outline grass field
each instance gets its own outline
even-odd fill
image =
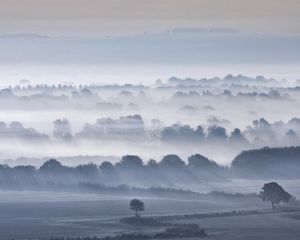
[[[134,196],[113,196],[94,194],[43,192],[26,191],[22,192],[14,191],[1,191],[0,196],[0,239],[47,239],[60,236],[69,237],[82,237],[103,236],[134,232],[150,232],[164,230],[165,227],[133,227],[119,222],[120,218],[129,216],[133,214],[129,209],[129,202]],[[210,239],[234,240],[239,239],[270,239],[274,240],[281,239],[296,240],[300,239],[300,213],[268,213],[256,215],[216,217],[185,219],[181,218],[170,220],[171,223],[196,223],[208,233]],[[196,200],[182,199],[171,199],[143,198],[146,208],[143,216],[160,216],[216,212],[220,212],[245,209],[270,209],[269,204],[264,203],[259,199],[228,199],[212,200],[200,198]]]

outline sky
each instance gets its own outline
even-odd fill
[[[300,75],[299,65],[300,61],[300,0],[254,0],[250,1],[238,0],[91,0],[0,0],[0,85],[17,84],[21,78],[26,78],[36,83],[59,82],[65,81],[70,82],[132,82],[140,82],[173,76],[199,78],[204,77],[221,76],[231,73],[236,74],[265,75],[269,77],[299,79]]]
[[[145,32],[156,32],[181,27],[233,28],[245,32],[251,32],[271,34],[300,34],[300,1],[296,0],[254,0],[250,1],[238,0],[130,0],[7,0],[1,0],[0,15],[0,34],[21,33],[33,33],[57,36],[98,35],[110,35],[137,34]]]

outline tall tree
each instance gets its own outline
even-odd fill
[[[282,202],[289,202],[290,198],[291,200],[292,195],[285,191],[280,185],[275,182],[269,182],[271,183],[266,183],[262,188],[262,190],[259,195],[259,196],[263,201],[267,201],[271,202],[272,206],[272,209],[275,210],[276,205],[280,204]]]

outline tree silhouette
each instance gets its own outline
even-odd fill
[[[166,168],[170,168],[181,169],[185,167],[185,162],[178,156],[174,154],[167,154],[169,155],[165,155],[159,164],[160,164],[161,167]]]
[[[272,209],[275,210],[275,206],[281,203],[282,202],[289,202],[292,196],[287,192],[278,184],[275,182],[269,182],[271,183],[264,184],[264,185],[262,188],[263,191],[260,192],[259,196],[263,201],[267,201],[271,202],[272,206]]]
[[[130,209],[134,211],[135,211],[135,216],[138,217],[141,215],[137,214],[139,213],[137,212],[144,211],[144,203],[141,201],[137,199],[134,199],[130,201]]]
[[[124,156],[123,156],[120,162],[116,163],[116,165],[115,165],[118,169],[127,170],[134,170],[139,169],[143,167],[143,163],[142,159],[138,156],[134,155],[126,155]]]

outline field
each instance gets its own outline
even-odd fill
[[[42,192],[32,192],[2,191],[0,195],[0,239],[48,239],[52,237],[65,236],[73,237],[102,236],[133,232],[150,232],[162,230],[166,227],[135,227],[120,223],[120,218],[131,216],[132,212],[129,209],[128,204],[132,196],[119,197],[94,194],[66,193]],[[167,222],[176,223],[196,223],[208,233],[210,239],[244,239],[295,239],[300,239],[300,220],[299,214],[295,213],[268,213],[243,216],[235,216],[186,219],[172,219]],[[269,205],[263,203],[258,199],[254,201],[244,200],[212,201],[199,199],[195,200],[144,198],[146,209],[143,216],[158,216],[216,212],[220,212],[244,209],[269,209]]]

